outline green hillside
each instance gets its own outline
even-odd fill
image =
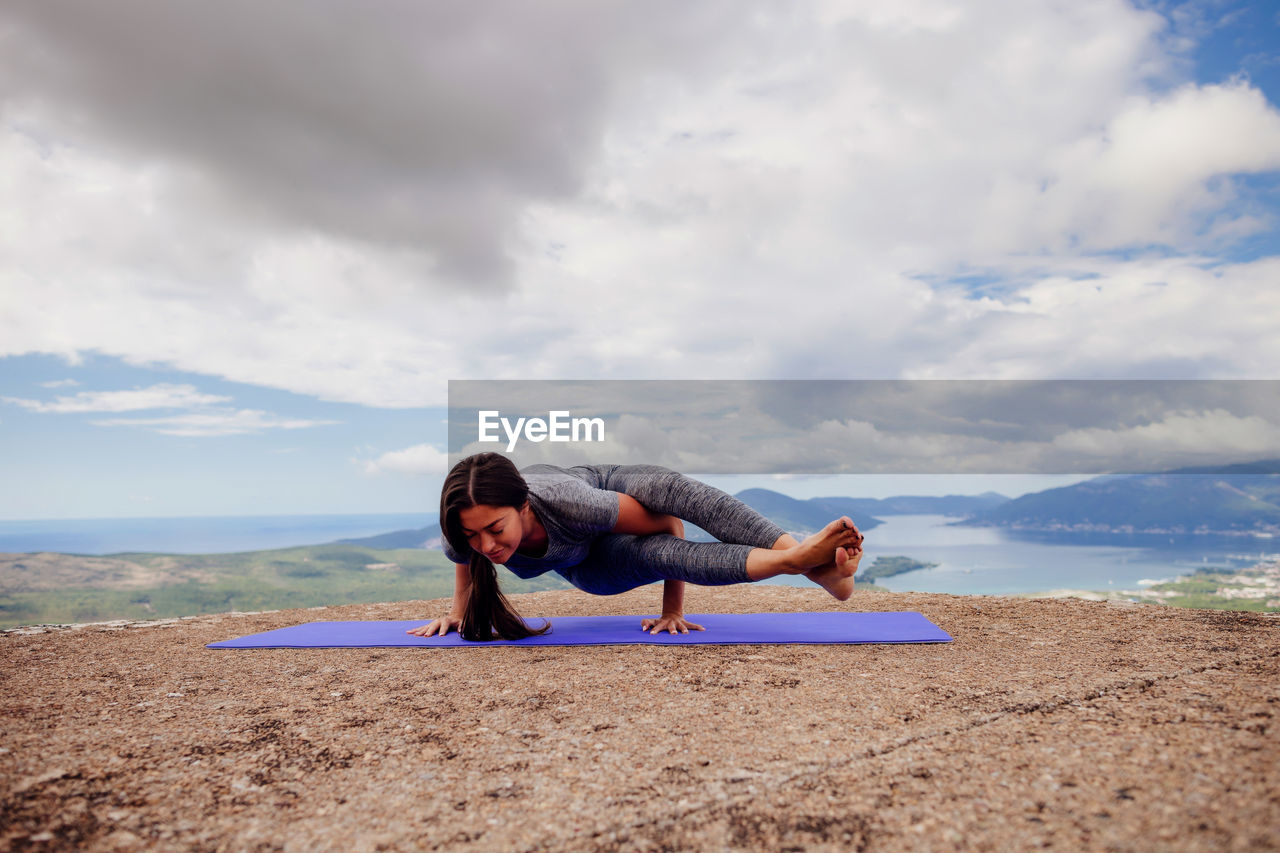
[[[858,583],[875,583],[876,579],[937,567],[937,563],[920,561],[904,556],[878,556],[869,567],[859,569],[856,578]]]
[[[50,623],[60,624],[125,619],[151,619],[232,611],[250,611],[449,597],[453,591],[454,567],[439,550],[407,549],[384,550],[350,545],[324,545],[274,550],[212,555],[120,554],[98,557],[43,553],[0,555],[0,627]],[[509,594],[570,587],[554,572],[526,582],[502,570],[503,587]]]

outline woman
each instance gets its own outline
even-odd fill
[[[678,632],[704,629],[683,618],[684,583],[719,585],[757,581],[783,574],[803,574],[842,601],[853,591],[853,576],[862,555],[862,536],[849,518],[840,518],[801,542],[732,496],[669,469],[651,465],[531,466],[521,472],[502,454],[484,453],[463,459],[450,471],[442,490],[440,514],[445,553],[456,564],[454,602],[448,615],[407,632],[419,636],[445,635],[454,627],[468,640],[517,639],[548,630],[528,628],[501,593],[494,564],[501,564],[523,579],[554,570],[577,588],[601,596],[664,580],[662,616],[642,621],[642,630]],[[683,518],[722,541],[697,543],[684,541]]]

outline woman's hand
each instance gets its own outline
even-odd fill
[[[705,627],[687,621],[682,614],[674,613],[664,613],[659,619],[642,619],[642,629],[652,634],[656,634],[665,630],[672,634],[686,634],[691,630],[704,631]]]
[[[429,637],[437,634],[443,637],[452,628],[460,631],[461,617],[452,613],[444,617],[434,620],[426,625],[405,631],[408,634],[423,637]]]

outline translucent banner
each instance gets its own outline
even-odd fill
[[[1083,474],[1155,472],[1189,468],[1208,474],[1241,464],[1280,459],[1280,380],[1060,380],[1038,381],[962,380],[603,380],[579,381],[462,380],[449,382],[449,451],[451,464],[471,453],[496,450],[522,466],[543,462],[559,465],[652,463],[700,474]]]

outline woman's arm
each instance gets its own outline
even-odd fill
[[[462,617],[465,612],[470,592],[471,582],[468,564],[458,562],[455,566],[455,587],[451,609],[445,617],[434,620],[428,624],[405,632],[417,636],[432,636],[438,633],[441,636],[447,634],[451,628],[460,629]]]
[[[682,520],[675,516],[651,512],[635,499],[620,492],[618,519],[612,532],[639,535],[668,534],[683,538],[684,528]],[[665,580],[664,585],[662,614],[659,619],[642,619],[642,629],[654,634],[664,631],[671,633],[686,633],[690,630],[705,630],[702,626],[686,621],[683,614],[684,582],[677,580]]]
[[[631,496],[618,492],[619,504],[617,520],[611,532],[639,535],[649,535],[663,533],[681,537],[685,536],[683,522],[675,516],[652,512]]]

